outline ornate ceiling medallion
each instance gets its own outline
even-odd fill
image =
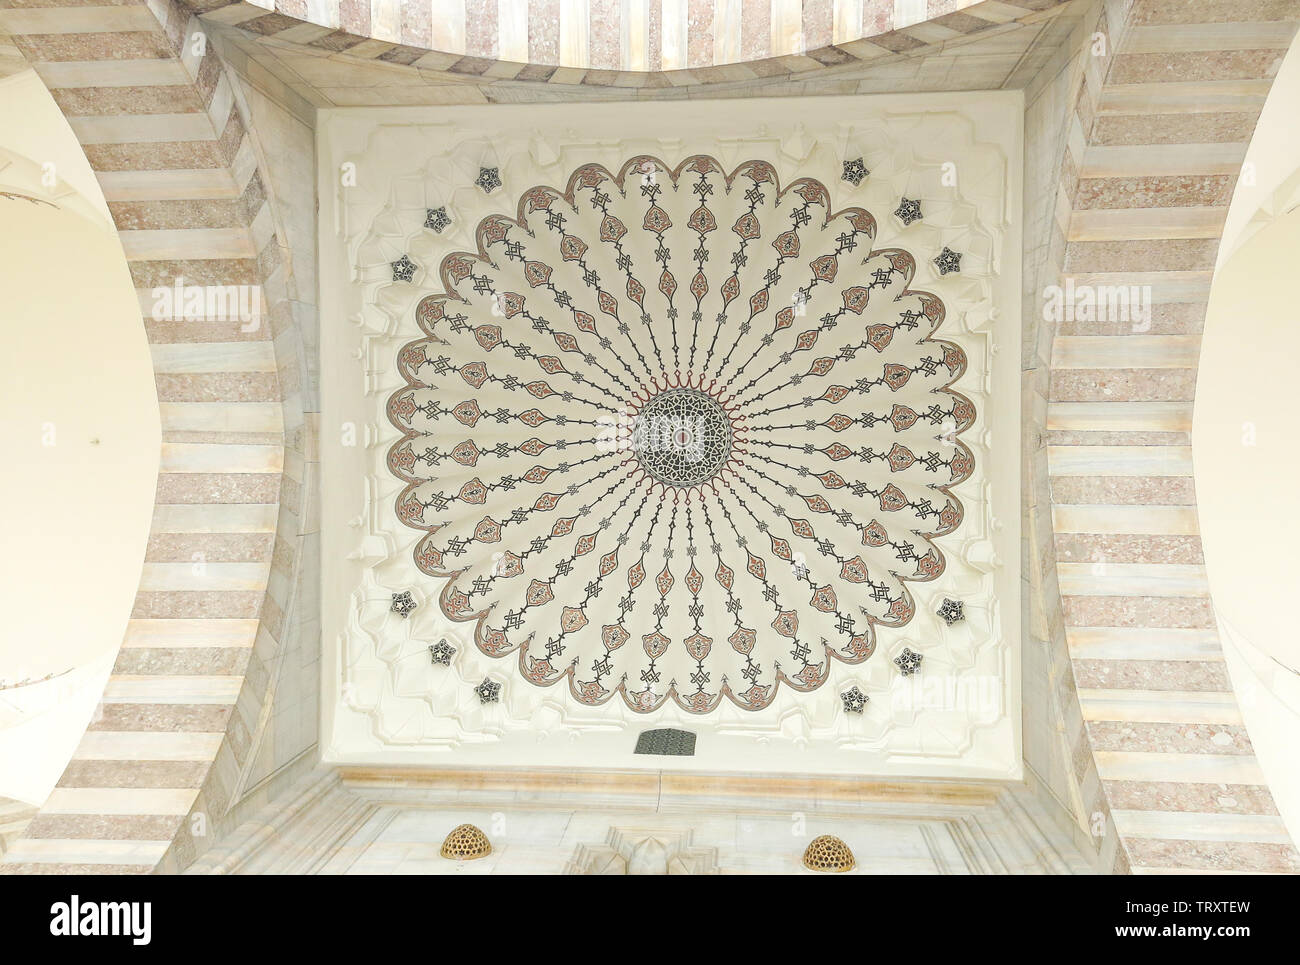
[[[710,483],[733,458],[733,445],[737,436],[731,413],[719,398],[699,389],[678,387],[654,392],[635,411],[630,443],[641,469],[650,477],[668,488],[688,489]]]
[[[564,188],[535,187],[522,194],[515,217],[492,215],[478,223],[476,252],[451,252],[436,269],[443,290],[421,299],[415,313],[423,336],[402,348],[397,365],[407,384],[390,397],[387,414],[404,436],[389,452],[388,468],[406,484],[395,505],[401,522],[426,532],[414,550],[419,570],[444,582],[437,602],[446,618],[471,625],[477,649],[493,657],[513,657],[523,678],[542,687],[564,682],[578,702],[597,706],[617,696],[634,711],[651,712],[669,702],[705,714],[726,700],[748,711],[771,705],[781,684],[806,692],[825,684],[834,662],[861,664],[875,651],[877,626],[903,627],[916,611],[906,582],[937,579],[946,564],[933,539],[955,531],[964,514],[951,489],[973,473],[974,457],[958,436],[976,419],[974,404],[951,388],[967,367],[960,347],[933,337],[945,314],[938,296],[910,289],[917,258],[901,248],[872,249],[877,221],[864,207],[835,208],[825,185],[805,176],[782,187],[773,164],[750,160],[729,173],[712,157],[694,156],[671,168],[655,157],[639,156],[614,171],[593,163],[577,168]]]

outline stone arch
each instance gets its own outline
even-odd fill
[[[1027,22],[1067,0],[930,0],[911,18],[892,0],[647,0],[621,8],[617,0],[549,0],[512,15],[501,15],[498,0],[438,0],[433,6],[396,0],[384,11],[365,0],[328,0],[310,5],[296,0],[266,0],[257,4],[236,0],[186,0],[190,8],[214,21],[237,26],[255,35],[289,41],[312,49],[474,78],[546,84],[656,89],[788,77],[812,77],[830,68],[846,68],[993,35],[1012,22]]]
[[[1201,330],[1219,240],[1236,177],[1276,69],[1300,22],[1300,3],[1134,1],[1108,7],[1096,30],[1101,42],[1084,68],[1071,111],[1044,283],[1104,286],[1151,294],[1151,317],[1043,321],[1036,362],[1040,381],[1029,403],[1043,428],[1028,448],[1035,493],[1036,561],[1045,600],[1060,599],[1061,611],[1044,614],[1051,647],[1068,658],[1070,673],[1058,678],[1072,727],[1073,767],[1091,812],[1103,815],[1119,841],[1116,871],[1300,871],[1300,858],[1286,834],[1251,748],[1221,654],[1201,555],[1191,470],[1190,425]]]
[[[146,562],[204,561],[194,576],[144,577],[98,714],[55,789],[3,866],[6,872],[125,873],[180,869],[202,848],[204,824],[209,832],[236,800],[268,726],[265,712],[294,614],[311,525],[307,514],[316,426],[304,403],[305,360],[293,301],[297,283],[277,229],[255,144],[240,117],[230,83],[197,18],[178,2],[130,2],[115,6],[27,7],[0,12],[4,70],[34,67],[67,117],[103,189],[127,259],[152,352],[163,425],[163,454]],[[190,286],[245,286],[259,296],[256,319],[152,314],[153,291],[181,279]]]

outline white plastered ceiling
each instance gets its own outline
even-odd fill
[[[1020,96],[930,95],[523,108],[400,109],[322,112],[319,128],[322,288],[322,520],[325,758],[334,762],[428,766],[507,765],[682,768],[932,777],[1017,778],[1021,767],[1019,723],[1019,406]],[[388,451],[403,438],[387,417],[387,402],[405,383],[395,361],[403,346],[422,336],[414,317],[421,298],[443,290],[436,267],[450,251],[476,251],[475,226],[492,214],[515,216],[520,195],[539,184],[564,188],[575,168],[598,163],[613,172],[643,153],[674,165],[692,155],[711,155],[726,172],[753,158],[770,163],[782,184],[813,177],[828,188],[834,210],[860,205],[876,220],[872,249],[903,247],[917,259],[910,286],[941,298],[947,313],[936,335],[964,351],[968,367],[953,387],[973,402],[978,414],[960,438],[976,457],[974,473],[952,489],[965,508],[959,529],[934,541],[947,561],[938,580],[909,584],[916,613],[904,627],[877,627],[875,653],[859,664],[831,661],[825,685],[804,693],[785,686],[763,710],[747,711],[725,701],[708,714],[690,714],[671,703],[642,715],[617,698],[592,707],[576,701],[566,686],[539,687],[522,678],[516,657],[492,658],[475,645],[474,624],[449,621],[438,601],[447,581],[420,572],[412,557],[422,532],[402,525],[394,505],[404,485],[388,471]],[[638,732],[668,725],[698,733],[694,757],[633,756]],[[906,647],[924,656],[921,672],[904,678],[893,661]],[[962,600],[966,619],[949,626],[935,612],[945,597]],[[932,259],[946,247],[962,252],[961,271],[941,275]],[[893,214],[903,197],[920,200],[924,217],[907,226]],[[391,594],[409,590],[419,607],[406,619],[390,610]],[[427,649],[445,638],[457,651],[449,666],[434,666]],[[839,695],[854,686],[870,698],[862,714],[849,713]],[[473,182],[482,167],[497,168],[503,185],[487,194]],[[855,185],[842,177],[844,161],[861,157],[870,174]],[[426,211],[446,207],[452,222],[439,233],[424,227]],[[418,266],[413,282],[394,281],[392,264],[405,256]],[[501,684],[499,702],[483,704],[474,688],[485,679]],[[722,607],[725,598],[705,587],[705,607]],[[615,618],[605,611],[591,614],[596,626]],[[614,591],[599,604],[613,609]]]

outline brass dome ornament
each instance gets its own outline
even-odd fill
[[[810,842],[803,855],[803,864],[807,869],[818,872],[837,873],[851,871],[856,865],[855,857],[849,847],[840,838],[830,835],[821,835]]]
[[[451,831],[446,837],[441,847],[440,853],[442,857],[461,861],[478,859],[488,856],[492,850],[490,841],[482,830],[471,824],[462,824]]]

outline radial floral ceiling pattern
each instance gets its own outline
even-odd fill
[[[619,698],[635,711],[652,712],[669,700],[694,713],[708,713],[726,699],[750,711],[770,705],[781,685],[811,692],[829,679],[832,662],[861,663],[875,650],[877,629],[904,626],[916,611],[906,583],[938,578],[945,559],[933,541],[960,526],[964,510],[950,489],[973,473],[974,457],[958,437],[976,419],[973,403],[952,388],[967,364],[960,347],[935,337],[945,312],[938,296],[910,289],[915,255],[900,248],[873,249],[876,219],[862,207],[836,208],[829,187],[806,176],[783,186],[773,165],[751,160],[728,172],[713,157],[692,156],[675,167],[642,155],[613,170],[594,163],[577,168],[564,188],[536,187],[524,193],[514,216],[490,215],[477,227],[478,252],[450,252],[437,268],[443,290],[421,299],[415,314],[424,337],[403,347],[397,365],[407,384],[389,399],[389,418],[404,436],[389,452],[389,468],[407,484],[395,504],[402,523],[427,531],[414,549],[417,568],[442,582],[439,605],[451,620],[470,622],[480,651],[516,661],[523,678],[542,687],[564,682],[578,702],[595,705]]]

